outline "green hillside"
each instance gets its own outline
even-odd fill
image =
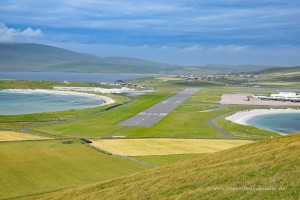
[[[296,66],[294,67],[277,67],[264,69],[259,72],[260,73],[266,74],[279,73],[286,73],[299,72],[300,74],[300,66]]]
[[[300,78],[300,66],[295,66],[297,67],[288,67],[272,68],[266,69],[259,72],[260,75],[265,76],[260,80],[259,81],[263,84],[267,82],[269,82],[271,86],[272,85],[278,86],[279,85],[283,85],[286,87],[293,88],[291,87],[298,88],[299,88]]]
[[[299,199],[300,195],[300,161],[299,157],[300,153],[300,134],[288,136],[263,141],[208,155],[204,155],[186,160],[181,162],[156,169],[150,170],[123,178],[82,187],[73,188],[39,196],[28,198],[31,199],[273,199]]]
[[[169,68],[176,67],[171,65],[138,59],[121,57],[99,57],[91,55],[79,53],[60,48],[45,45],[29,43],[0,43],[0,71],[55,71],[78,72],[99,72],[132,73],[159,73]]]
[[[206,74],[217,74],[231,71],[235,72],[246,71],[253,71],[267,68],[266,66],[250,65],[217,65],[213,64],[202,66],[180,66],[154,62],[140,59],[121,57],[99,57],[92,55],[80,53],[64,49],[46,45],[30,43],[0,43],[0,71],[45,71],[68,72],[93,72],[126,73],[130,73],[177,74],[199,75]]]

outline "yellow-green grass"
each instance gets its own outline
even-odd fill
[[[256,200],[267,199],[271,200],[280,199],[299,199],[300,195],[300,157],[300,135],[292,135],[258,142],[227,150],[186,160],[181,162],[118,179],[85,186],[68,189],[30,198],[30,199],[49,200],[63,199],[67,200],[72,199],[87,199],[91,200],[96,199],[120,199],[124,200],[139,199],[207,199],[252,199]]]
[[[169,139],[161,138],[159,139],[107,139],[97,140],[93,141],[93,145],[114,154],[133,156],[158,155],[181,154],[211,153],[243,145],[248,144],[254,142],[247,140],[224,140],[202,139]]]
[[[207,155],[205,154],[170,154],[168,155],[161,155],[143,156],[134,156],[133,158],[138,160],[152,164],[158,166],[162,166],[178,162],[189,158],[196,157],[196,156],[198,157],[201,155]]]
[[[49,139],[49,138],[37,135],[30,134],[26,133],[17,132],[13,131],[0,131],[0,141],[7,141],[24,140],[38,140]]]
[[[17,142],[0,143],[0,199],[36,194],[54,191],[60,189],[87,184],[110,179],[126,175],[147,169],[147,167],[128,160],[113,156],[109,156],[84,145],[77,141],[68,142],[64,140],[53,140],[51,141]]]
[[[48,134],[61,136],[82,137],[99,137],[103,136],[108,135],[124,128],[120,126],[114,126],[119,123],[131,117],[149,107],[165,99],[173,94],[168,93],[170,94],[153,93],[155,94],[146,94],[135,98],[135,102],[107,111],[100,113],[97,115],[76,121],[65,123],[53,125],[54,126],[37,127],[31,130],[39,132]]]

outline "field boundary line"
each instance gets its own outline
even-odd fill
[[[98,151],[107,155],[112,156],[118,157],[132,161],[137,163],[140,164],[153,168],[157,168],[160,167],[155,165],[142,161],[138,160],[128,156],[116,154],[114,154],[103,149],[95,146],[88,143],[83,142],[79,140],[82,144],[86,145],[86,146]]]

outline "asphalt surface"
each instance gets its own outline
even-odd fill
[[[188,88],[167,99],[147,109],[142,112],[116,125],[119,126],[133,126],[146,127],[150,127],[159,121],[171,112],[179,105],[185,101],[191,96],[198,92],[199,88]]]
[[[226,137],[233,139],[236,138],[236,137],[228,133],[222,129],[217,125],[213,122],[214,120],[223,116],[224,116],[224,114],[220,114],[220,115],[215,116],[208,120],[208,123],[216,130],[221,134],[225,136]]]

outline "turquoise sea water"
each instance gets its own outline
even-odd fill
[[[245,122],[248,124],[262,129],[273,131],[280,133],[286,134],[299,133],[300,131],[300,113],[283,113],[279,114],[275,114],[263,115],[255,117]]]
[[[104,103],[99,100],[87,97],[72,95],[67,95],[46,93],[14,92],[0,91],[0,115],[12,115],[27,114],[47,112],[68,110],[75,109],[85,108],[98,106]]]

